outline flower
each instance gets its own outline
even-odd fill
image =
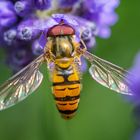
[[[70,8],[74,6],[78,1],[79,3],[79,0],[58,0],[57,3],[58,1],[57,5],[58,3],[58,7],[65,8]]]
[[[80,5],[78,9],[79,13],[76,10],[77,15],[82,17],[92,22],[95,22],[96,26],[96,34],[101,37],[104,38],[108,38],[110,36],[111,32],[110,28],[109,27],[114,24],[115,24],[118,19],[118,17],[116,13],[114,11],[115,8],[118,7],[120,1],[118,0],[92,0],[88,1],[84,0]],[[84,10],[79,10],[82,9]]]
[[[109,37],[111,32],[110,27],[115,24],[118,18],[115,12],[114,13],[115,8],[119,5],[119,0],[92,0],[87,2],[86,0],[27,0],[0,0],[0,32],[1,30],[0,38],[0,42],[7,53],[7,60],[8,64],[14,71],[18,70],[23,67],[33,59],[37,55],[41,54],[45,45],[47,41],[46,34],[49,28],[59,23],[63,19],[66,24],[68,24],[74,28],[76,32],[76,38],[78,42],[82,38],[86,44],[89,50],[96,44],[96,36],[100,37],[105,38]],[[86,64],[85,63],[82,67],[83,70],[86,65]],[[26,53],[28,49],[31,53]],[[21,54],[20,52],[21,49]]]
[[[131,90],[133,94],[133,96],[131,97],[129,97],[129,101],[134,105],[133,110],[133,115],[136,122],[139,128],[140,124],[140,73],[139,75],[140,69],[140,53],[138,53],[134,61],[134,63],[132,67],[129,71],[131,74],[128,74],[127,77],[131,82],[131,85],[130,83],[129,87]],[[135,133],[133,139],[135,140],[139,140],[140,138],[140,130],[138,127],[138,129]]]
[[[127,75],[128,79],[131,81],[131,85],[130,83],[129,87],[133,93],[134,96],[132,98],[134,99],[132,100],[135,104],[140,103],[140,74],[139,76],[140,68],[140,53],[138,53],[135,59],[133,66],[129,71],[130,73],[132,73]]]
[[[138,129],[135,133],[133,137],[133,140],[139,140],[140,138],[140,129]]]
[[[7,61],[6,61],[8,65],[12,68],[13,72],[15,73],[24,67],[31,61],[34,59],[34,56],[32,52],[30,46],[29,48],[30,44],[26,43],[21,44],[20,42],[20,46],[14,46],[13,48],[9,48],[7,51],[8,55],[7,56]]]
[[[14,25],[17,21],[17,19],[16,15],[14,11],[14,6],[12,2],[8,1],[1,1],[0,4],[0,27],[1,29],[10,27]]]
[[[34,5],[37,9],[42,10],[43,10],[47,9],[51,7],[51,0],[33,0]]]

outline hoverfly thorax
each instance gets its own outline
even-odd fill
[[[56,36],[58,37],[53,37],[52,39],[52,43],[51,50],[52,54],[56,57],[56,59],[66,58],[64,57],[68,58],[71,58],[73,55],[74,51],[74,47],[72,41],[72,37],[70,36]]]
[[[74,56],[76,53],[76,47],[77,43],[79,45],[75,40],[75,30],[70,26],[61,22],[61,23],[55,26],[54,26],[48,30],[47,37],[48,37],[47,48],[49,48],[50,52],[55,59],[55,63],[61,67],[65,67],[65,68],[71,65],[71,62],[72,64],[74,60]]]

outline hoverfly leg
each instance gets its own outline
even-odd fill
[[[85,44],[84,43],[82,39],[81,40],[81,44],[80,45],[76,47],[75,55],[75,59],[74,59],[76,64],[77,62],[79,66],[80,64],[81,66],[81,59],[80,59],[82,55],[86,52],[87,49]]]
[[[49,68],[50,70],[50,68],[53,62],[54,64],[55,60],[55,56],[48,50],[46,50],[45,53],[44,58],[47,63],[48,70]]]
[[[79,58],[77,55],[74,59],[74,62],[80,66],[81,64],[80,56]]]
[[[45,49],[45,52],[44,57],[47,62],[51,62],[50,61],[54,62],[55,60],[55,56],[51,53],[49,49]]]

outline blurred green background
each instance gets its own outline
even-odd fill
[[[56,109],[53,98],[51,94],[51,84],[48,79],[48,75],[45,64],[41,69],[44,74],[44,80],[42,84],[39,89],[25,100],[17,105],[7,110],[0,112],[0,140],[78,140],[76,139],[85,140],[131,140],[136,127],[132,113],[132,106],[120,95],[100,85],[93,81],[88,72],[83,75],[83,89],[81,94],[81,98],[79,108],[75,117],[71,120],[67,121],[62,119]],[[117,24],[112,27],[112,37],[106,40],[102,39],[97,39],[97,49],[93,53],[122,67],[127,68],[131,67],[134,58],[140,47],[140,4],[139,0],[131,1],[133,0],[122,0],[117,12],[119,16],[119,20]],[[0,83],[4,82],[11,75],[9,70],[4,64],[0,64]],[[2,60],[4,56],[1,50],[0,60]]]

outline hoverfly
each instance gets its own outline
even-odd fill
[[[76,41],[75,36],[75,29],[71,26],[62,22],[58,23],[60,24],[54,26],[49,29],[46,35],[47,41],[46,45],[44,48],[44,52],[37,58],[16,74],[4,83],[0,88],[0,111],[14,105],[24,99],[29,95],[35,91],[40,85],[43,79],[43,74],[39,70],[40,65],[45,62],[48,66],[53,63],[53,67],[49,68],[51,74],[52,88],[53,95],[56,103],[57,108],[63,118],[68,119],[74,116],[77,109],[80,98],[81,85],[80,81],[81,77],[80,76],[79,63],[81,56],[85,57],[91,64],[89,71],[93,79],[104,86],[110,89],[122,94],[131,95],[131,91],[130,91],[128,86],[130,81],[126,77],[127,72],[121,68],[94,55],[87,51],[86,47],[82,39],[80,42]]]

